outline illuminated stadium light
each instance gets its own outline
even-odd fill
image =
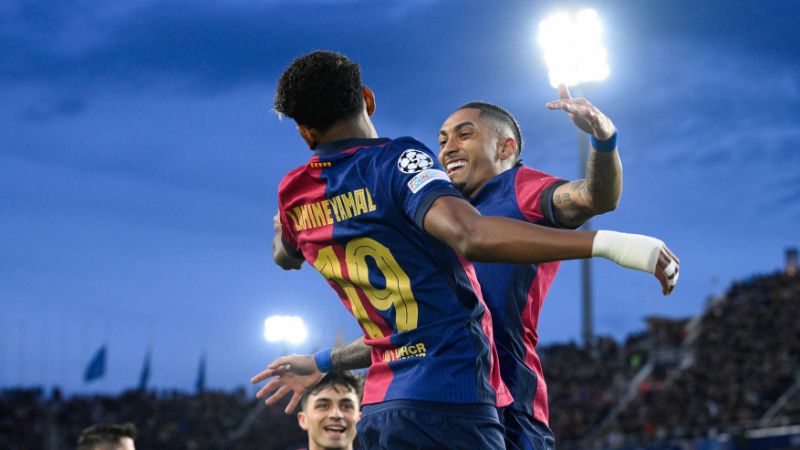
[[[573,17],[565,13],[557,13],[540,22],[538,40],[544,51],[544,57],[551,85],[555,87],[562,83],[570,86],[589,81],[601,81],[609,76],[609,67],[607,61],[607,51],[601,40],[602,30],[602,25],[596,12],[591,9],[585,9],[580,11]]]
[[[307,329],[301,317],[295,316],[271,316],[266,319],[264,323],[264,337],[269,342],[284,342],[292,344],[299,344],[304,342],[308,335]]]

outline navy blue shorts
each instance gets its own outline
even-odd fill
[[[407,400],[395,400],[363,406],[361,419],[357,426],[359,448],[371,450],[434,449],[505,449],[502,425],[499,420],[496,407],[488,405],[459,405]]]
[[[504,408],[499,410],[501,411],[505,433],[506,448],[510,450],[555,450],[555,446],[554,435],[548,426],[534,419],[524,412],[517,411],[510,408]]]

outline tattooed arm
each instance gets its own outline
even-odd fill
[[[553,192],[553,202],[555,217],[561,225],[568,227],[578,227],[594,216],[615,210],[622,191],[622,171],[620,159],[616,151],[609,153],[600,153],[592,148],[588,161],[586,178],[561,185]]]
[[[620,198],[622,190],[622,168],[618,153],[615,148],[606,149],[602,152],[592,147],[587,164],[586,178],[568,183],[558,187],[553,194],[554,215],[561,225],[569,227],[580,226],[592,217],[615,209]],[[616,135],[616,128],[608,117],[584,98],[573,99],[566,86],[561,85],[559,89],[559,100],[547,103],[547,107],[552,110],[557,109],[564,110],[576,126],[599,141],[608,141]]]
[[[334,348],[331,354],[331,358],[334,368],[338,370],[350,370],[364,368],[368,368],[371,364],[371,347],[364,343],[363,337],[361,337],[341,347]]]

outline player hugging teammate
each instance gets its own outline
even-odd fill
[[[279,187],[279,209],[272,257],[284,269],[299,269],[305,260],[320,272],[361,326],[365,337],[335,350],[279,358],[252,379],[254,383],[272,378],[258,393],[259,398],[276,389],[267,401],[272,403],[292,391],[288,412],[294,408],[304,392],[330,370],[368,367],[357,434],[363,449],[472,448],[539,448],[553,444],[548,428],[544,382],[534,349],[536,321],[542,302],[560,260],[597,256],[656,275],[666,295],[675,287],[679,262],[661,241],[650,237],[605,231],[570,231],[558,227],[573,228],[604,209],[596,206],[618,198],[621,181],[618,164],[613,124],[584,100],[565,96],[551,107],[566,110],[580,128],[588,120],[594,148],[589,165],[604,177],[616,170],[611,190],[592,199],[601,180],[591,176],[571,184],[519,165],[522,137],[511,115],[489,104],[469,104],[456,111],[441,128],[439,156],[413,138],[380,138],[369,117],[376,111],[374,93],[361,83],[359,66],[338,53],[319,51],[299,57],[282,73],[275,99],[275,110],[293,119],[302,138],[314,154],[307,163],[286,174]],[[505,264],[473,265],[470,261]],[[371,284],[374,279],[386,280],[379,286]]]

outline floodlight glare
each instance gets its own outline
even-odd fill
[[[574,18],[565,13],[557,13],[540,22],[538,38],[540,44],[544,51],[544,58],[548,69],[550,82],[553,87],[557,87],[561,83],[572,86],[582,82],[603,80],[609,76],[609,68],[606,61],[607,51],[601,41],[602,25],[596,12],[591,9],[585,9],[578,12]]]
[[[264,337],[269,342],[275,342],[282,341],[293,344],[299,344],[305,341],[308,335],[307,330],[302,318],[295,316],[271,316],[266,319],[264,323]]]

